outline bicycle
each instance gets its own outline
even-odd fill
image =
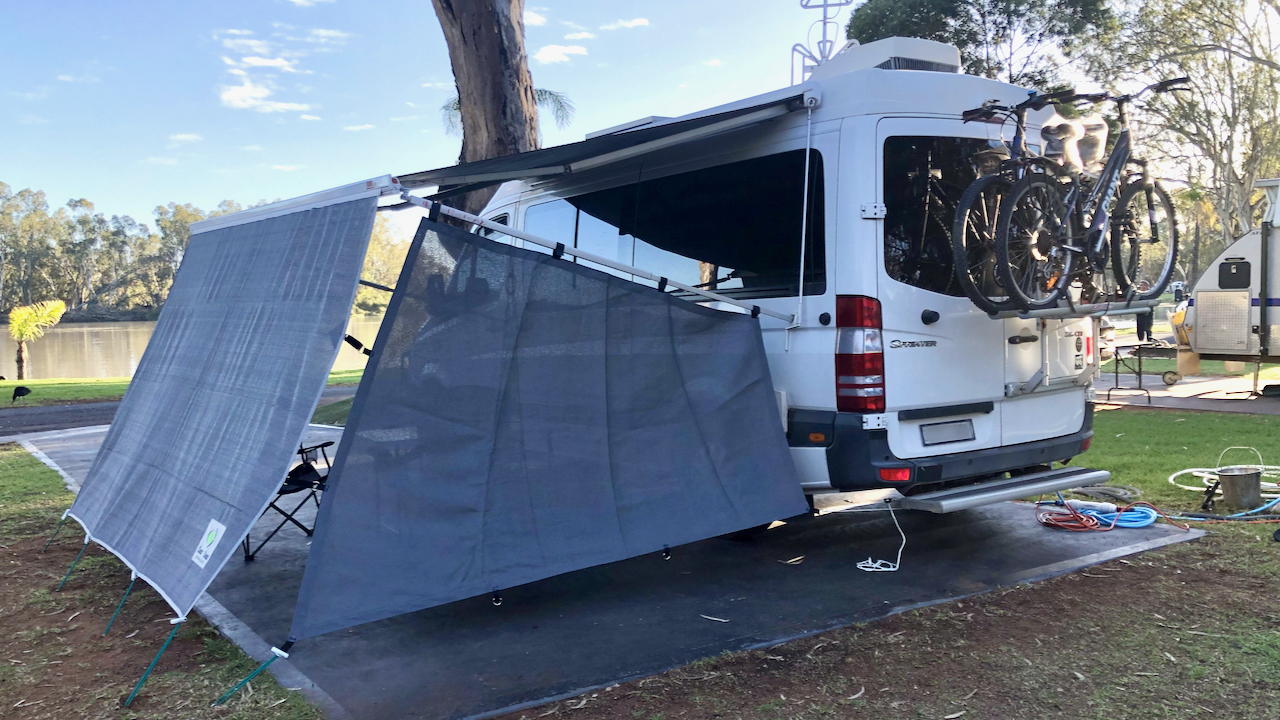
[[[1111,297],[1111,293],[1099,292],[1097,278],[1105,273],[1109,259],[1119,298],[1129,303],[1158,297],[1172,277],[1177,250],[1177,230],[1173,204],[1167,192],[1148,174],[1146,161],[1133,157],[1127,106],[1148,92],[1161,93],[1179,89],[1190,79],[1178,78],[1157,82],[1131,94],[1101,97],[1116,104],[1120,133],[1097,179],[1062,171],[1026,173],[1010,187],[997,219],[995,239],[999,280],[1019,307],[1027,311],[1054,307],[1070,286],[1079,282],[1083,296]],[[1158,261],[1153,276],[1142,247],[1149,245]],[[1126,174],[1128,166],[1137,165],[1137,172]]]
[[[954,268],[958,285],[976,306],[990,314],[1019,307],[1018,303],[1008,292],[1002,292],[1002,283],[997,271],[996,226],[1002,200],[1014,183],[1030,169],[1039,168],[1048,172],[1062,172],[1051,160],[1030,152],[1025,140],[1026,112],[1054,105],[1071,103],[1098,96],[1077,94],[1072,89],[1046,94],[1029,93],[1028,99],[1014,105],[1002,105],[992,101],[962,113],[963,122],[988,121],[1000,116],[1002,125],[1012,120],[1015,128],[1012,141],[1008,146],[1008,157],[1002,160],[995,172],[983,172],[981,168],[974,168],[978,177],[967,187],[958,201],[951,235]]]

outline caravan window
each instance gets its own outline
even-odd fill
[[[883,157],[883,194],[886,210],[883,226],[886,271],[891,278],[927,290],[957,296],[964,294],[954,279],[951,240],[956,204],[964,190],[976,177],[975,166],[980,166],[991,153],[992,143],[980,139],[921,136],[905,136],[886,139]]]
[[[797,150],[617,187],[533,206],[526,213],[525,228],[532,233],[567,242],[573,237],[576,247],[691,285],[697,285],[738,297],[757,298],[795,295],[797,291],[804,191],[804,151]],[[804,294],[825,293],[822,158],[816,151],[811,151]]]

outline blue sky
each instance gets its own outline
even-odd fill
[[[246,203],[294,196],[384,173],[412,172],[453,163],[460,139],[446,133],[438,109],[454,92],[446,48],[429,0],[387,4],[360,0],[187,0],[183,2],[66,0],[54,3],[0,0],[5,18],[0,27],[0,182],[46,190],[53,205],[84,196],[107,214],[127,214],[150,224],[154,205],[173,200],[210,208],[224,198]],[[676,115],[788,84],[790,45],[803,39],[818,14],[788,0],[528,0],[527,43],[535,85],[567,93],[578,108],[571,126],[560,130],[544,117],[544,145],[580,140],[586,132],[651,114]]]

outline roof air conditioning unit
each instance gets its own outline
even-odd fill
[[[872,68],[892,70],[917,70],[952,73],[960,73],[960,55],[957,47],[944,43],[917,38],[891,37],[861,45],[852,42],[829,60],[813,70],[811,78],[819,80],[854,71]]]

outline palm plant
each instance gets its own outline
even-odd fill
[[[15,359],[17,379],[25,379],[26,351],[26,344],[41,338],[47,330],[55,326],[61,319],[67,307],[62,300],[52,300],[13,308],[9,314],[9,334],[16,344],[17,349]]]
[[[534,95],[535,103],[539,109],[550,111],[557,127],[562,128],[566,127],[572,119],[575,109],[571,100],[563,93],[546,89],[534,88]],[[461,130],[461,110],[459,98],[455,95],[441,106],[442,117],[447,132],[451,134],[459,134]]]

